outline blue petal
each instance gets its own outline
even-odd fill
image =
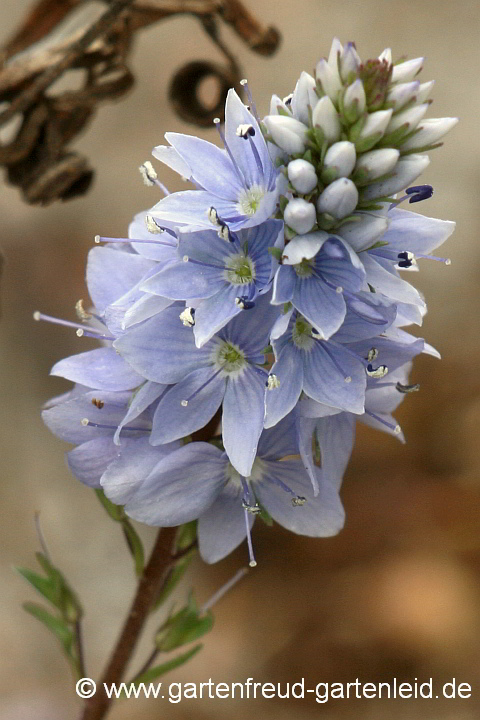
[[[291,460],[282,462],[266,462],[265,477],[261,482],[256,482],[254,487],[256,496],[275,521],[295,533],[313,537],[328,537],[336,534],[342,529],[344,522],[344,511],[337,492],[330,483],[320,480],[319,485],[320,490],[318,495],[314,497],[311,483],[300,460]],[[294,493],[307,499],[303,506],[293,507],[291,501],[291,496],[274,482],[275,477],[287,485]]]
[[[172,146],[158,145],[152,151],[152,155],[157,159],[163,163],[183,177],[189,179],[191,175],[191,171],[189,166]]]
[[[110,347],[103,347],[68,357],[60,361],[53,366],[50,374],[64,378],[91,388],[109,391],[122,391],[135,388],[142,384],[142,378]]]
[[[202,347],[209,340],[235,316],[242,312],[241,307],[235,304],[235,299],[247,286],[234,286],[224,284],[222,288],[214,295],[204,300],[196,307],[194,333],[197,347]]]
[[[342,295],[326,285],[323,281],[316,277],[306,278],[298,277],[295,284],[295,290],[292,303],[305,318],[327,338],[331,337],[342,325],[346,312],[346,305]]]
[[[214,502],[199,519],[198,526],[198,536],[200,555],[206,563],[215,563],[230,554],[246,537],[246,529],[245,516],[242,506],[243,490],[240,484],[229,482],[222,490]],[[254,521],[254,515],[248,514],[250,529]]]
[[[292,343],[288,341],[279,355],[270,372],[278,378],[281,386],[266,391],[265,408],[266,412],[265,419],[265,428],[273,427],[294,408],[300,396],[303,385],[303,365],[301,353],[294,347]]]
[[[291,413],[284,418],[274,427],[263,431],[258,446],[257,455],[263,459],[277,460],[292,455],[298,454],[299,449],[298,444],[296,425],[294,413]]]
[[[178,443],[169,444],[168,446],[152,447],[149,442],[147,437],[136,440],[128,440],[119,448],[117,447],[117,459],[112,462],[101,477],[101,484],[107,497],[116,504],[124,505],[139,491],[143,483],[160,461],[179,447]]]
[[[338,238],[330,237],[322,246],[315,259],[315,266],[324,278],[334,285],[342,287],[345,290],[352,293],[358,292],[363,286],[365,279],[365,272],[361,262],[355,253],[350,250],[346,244]]]
[[[336,415],[318,419],[316,423],[317,436],[320,448],[323,477],[332,484],[335,489],[339,489],[352,452],[355,439],[355,430],[356,418],[353,414],[343,412]]]
[[[164,459],[160,461],[125,507],[127,514],[135,519],[150,525],[163,526],[176,526],[198,518],[214,501],[226,482],[226,465],[224,453],[208,443],[191,443],[170,454]]]
[[[114,461],[118,453],[118,449],[112,441],[112,436],[108,437],[98,437],[83,443],[67,453],[67,463],[70,470],[81,482],[90,487],[95,488],[101,488],[100,479],[110,463]]]
[[[270,305],[271,293],[263,295],[259,295],[256,301],[256,305],[254,311],[245,311],[234,318],[220,333],[221,337],[238,344],[252,362],[264,363],[264,358],[261,350],[266,347],[269,342],[270,332],[276,320],[282,312],[278,306]]]
[[[127,329],[136,324],[152,317],[172,305],[173,301],[167,298],[163,298],[155,295],[144,294],[141,298],[130,307],[125,314],[123,322],[123,329]]]
[[[138,391],[133,397],[129,405],[128,410],[125,416],[119,424],[114,436],[114,441],[117,445],[120,444],[120,435],[123,427],[137,418],[155,402],[166,390],[168,386],[147,381]]]
[[[362,256],[362,260],[365,268],[367,281],[376,291],[382,293],[393,300],[420,305],[425,303],[416,289],[397,275],[392,262],[376,256],[366,251]]]
[[[285,303],[291,301],[295,290],[297,276],[295,271],[292,266],[282,265],[278,269],[275,275],[273,286],[273,290],[272,303],[276,305]]]
[[[210,355],[212,349],[196,348],[192,329],[184,326],[179,318],[181,307],[176,304],[141,324],[130,329],[122,336],[115,341],[114,346],[123,357],[145,378],[156,382],[170,384],[181,380],[192,371],[211,364]]]
[[[151,212],[144,211],[135,215],[133,220],[129,226],[128,237],[134,239],[150,240],[154,242],[146,243],[138,243],[132,242],[132,248],[140,255],[146,258],[160,262],[167,263],[177,259],[177,248],[176,239],[166,232],[160,235],[150,234],[146,227],[145,219]]]
[[[221,404],[225,391],[226,380],[221,373],[213,379],[214,371],[213,366],[194,371],[169,390],[159,403],[154,415],[151,439],[152,444],[162,444],[188,435],[204,426],[213,416]],[[189,401],[186,408],[180,403],[188,398],[209,380],[211,380],[194,398]]]
[[[235,198],[244,187],[243,178],[239,178],[231,161],[226,152],[211,143],[196,137],[170,132],[165,134],[165,137],[191,169],[191,173],[194,179],[198,183],[207,191],[223,199],[228,200]]]
[[[263,428],[265,385],[267,373],[258,373],[247,367],[241,375],[235,379],[229,378],[224,398],[222,423],[223,433],[223,443],[231,463],[240,474],[245,477],[249,476],[256,454],[259,438]]]
[[[383,239],[389,243],[389,248],[399,251],[407,250],[416,254],[429,254],[449,238],[455,228],[455,222],[445,221],[435,218],[431,218],[415,213],[399,209],[394,209],[387,214],[391,222],[388,231]]]
[[[102,314],[106,307],[131,290],[154,265],[152,261],[137,255],[108,247],[93,247],[88,255],[86,274],[87,284],[90,296],[98,313]]]
[[[202,266],[193,263],[181,261],[170,265],[142,284],[142,290],[146,292],[177,300],[188,300],[198,298],[209,298],[225,285],[224,271],[220,269]]]
[[[364,413],[364,401],[366,385],[366,374],[363,365],[340,346],[329,346],[328,352],[321,341],[309,352],[305,352],[304,363],[304,391],[315,400],[322,403],[358,414]],[[350,382],[345,382],[345,377],[352,377]],[[331,358],[332,354],[336,362]]]
[[[179,226],[191,226],[195,228],[201,228],[212,229],[212,224],[206,214],[211,206],[217,209],[218,215],[226,221],[233,222],[239,220],[243,221],[245,216],[241,214],[236,206],[236,200],[224,200],[209,192],[198,190],[174,192],[164,198],[152,208],[151,214],[161,225],[165,222],[172,223]]]

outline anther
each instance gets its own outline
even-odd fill
[[[372,348],[368,351],[367,360],[370,363],[377,359],[379,353],[378,349],[374,348]]]
[[[302,496],[297,496],[293,498],[292,498],[291,502],[293,507],[297,507],[302,506],[307,502],[306,498]]]
[[[272,390],[279,387],[280,386],[280,382],[278,378],[275,374],[270,374],[266,382],[266,386],[268,390]]]
[[[75,305],[75,308],[77,316],[80,320],[84,321],[88,320],[92,318],[92,316],[90,313],[86,312],[83,306],[83,299],[79,299]]]
[[[195,321],[194,317],[195,313],[195,309],[192,307],[186,307],[184,311],[179,315],[179,317],[185,327],[192,327],[195,325]]]
[[[406,195],[411,196],[409,199],[409,203],[413,203],[422,201],[429,198],[433,196],[434,191],[432,186],[428,185],[422,185],[418,186],[411,186],[405,190]]]
[[[403,251],[398,254],[398,266],[405,269],[417,264],[415,259],[415,255],[411,252],[407,251]]]
[[[254,127],[250,124],[242,124],[237,127],[236,132],[236,136],[244,138],[242,139],[247,139],[250,135],[252,138],[255,134],[255,130]]]
[[[372,364],[368,364],[366,370],[366,374],[370,377],[376,379],[380,379],[386,376],[388,372],[388,367],[384,365],[381,365],[376,368],[374,368]]]
[[[154,234],[160,234],[164,232],[164,228],[160,227],[152,215],[145,215],[145,224],[148,232]]]
[[[247,296],[241,296],[235,298],[235,305],[239,307],[243,310],[247,310],[251,309],[255,306],[255,302],[247,299]]]
[[[416,383],[418,384],[405,385],[399,382],[397,382],[395,386],[397,390],[398,391],[404,394],[406,394],[419,391],[420,389],[420,384]]]
[[[155,185],[160,188],[164,195],[168,195],[170,194],[168,190],[158,179],[158,175],[150,161],[147,161],[138,168],[143,178],[144,184],[151,187]]]
[[[88,418],[83,418],[81,421],[81,425],[85,427],[89,425],[89,421]]]
[[[351,383],[352,379],[352,377],[351,376],[347,376],[344,378],[344,382],[348,384]]]
[[[101,242],[101,236],[99,235],[95,235],[94,240],[95,243],[98,244]]]
[[[242,507],[249,513],[255,515],[260,514],[261,510],[260,506],[257,503],[254,505],[249,504],[245,499],[243,500],[242,501]]]
[[[185,262],[189,262],[189,257],[188,255],[184,255],[182,258],[182,261]]]
[[[82,328],[78,328],[76,331],[76,334],[79,338],[84,336],[85,332]]]
[[[101,409],[103,408],[105,403],[104,402],[103,400],[95,398],[92,398],[92,404],[99,409]]]
[[[283,98],[283,103],[287,106],[289,106],[291,104],[293,97],[293,93],[290,93],[290,94]]]
[[[321,340],[324,340],[325,338],[324,334],[319,330],[315,328],[312,328],[311,334],[313,338]]]
[[[181,404],[182,407],[187,407],[188,405],[188,400],[182,400],[180,404]]]

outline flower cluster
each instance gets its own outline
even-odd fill
[[[87,283],[93,306],[89,313],[78,303],[79,323],[61,322],[101,341],[101,347],[60,361],[51,372],[74,382],[74,390],[52,401],[44,411],[44,421],[57,436],[76,445],[68,454],[68,466],[83,483],[102,489],[133,518],[152,525],[171,526],[198,519],[199,550],[207,562],[219,561],[247,537],[251,565],[255,564],[250,530],[256,516],[277,522],[299,534],[327,537],[340,531],[345,517],[338,493],[353,444],[357,420],[404,439],[392,414],[405,395],[419,388],[407,382],[412,359],[421,352],[436,354],[432,347],[403,329],[412,323],[420,325],[427,308],[421,295],[400,273],[418,269],[417,258],[425,258],[451,235],[455,224],[399,209],[398,205],[431,197],[431,186],[409,186],[429,164],[428,152],[457,121],[451,118],[424,120],[432,83],[415,80],[423,65],[423,58],[392,64],[390,49],[371,61],[361,62],[354,45],[334,40],[328,59],[318,62],[315,77],[303,72],[292,94],[282,100],[274,95],[269,114],[261,122],[246,82],[247,107],[232,89],[227,98],[225,127],[216,123],[224,148],[192,136],[167,132],[168,145],[156,147],[152,155],[187,179],[195,188],[169,194],[149,161],[141,169],[146,184],[159,187],[165,195],[152,209],[133,218],[128,239],[99,237],[88,258]],[[213,429],[205,441],[195,434],[210,423]]]

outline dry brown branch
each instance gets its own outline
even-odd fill
[[[172,15],[189,14],[199,18],[204,29],[225,57],[226,66],[204,60],[193,61],[181,68],[171,80],[169,95],[176,112],[187,121],[200,125],[208,125],[216,115],[222,117],[226,93],[230,87],[238,87],[241,70],[221,39],[218,30],[218,20],[229,24],[251,49],[263,55],[271,55],[279,44],[279,34],[275,29],[262,26],[238,0],[104,0],[103,5],[82,0],[39,0],[27,15],[21,27],[0,51],[0,164],[5,165],[9,182],[20,187],[27,203],[47,204],[58,199],[65,200],[87,192],[94,174],[86,159],[67,147],[91,119],[100,102],[120,97],[132,87],[134,78],[127,64],[128,54],[137,31]],[[68,70],[82,70],[85,76],[82,88],[55,94],[54,85]],[[199,84],[206,76],[214,76],[218,85],[218,97],[214,107],[206,107],[198,95]]]

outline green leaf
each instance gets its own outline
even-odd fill
[[[22,607],[30,614],[42,623],[55,635],[62,645],[69,658],[72,660],[71,653],[74,637],[72,630],[68,626],[66,621],[54,616],[41,606],[31,602],[25,602]]]
[[[61,610],[61,599],[58,587],[52,582],[51,578],[45,578],[27,568],[15,567],[16,571],[46,599],[55,606]]]
[[[112,502],[105,496],[104,492],[100,489],[96,489],[95,492],[98,498],[109,516],[116,522],[120,522],[124,519],[125,515],[124,511],[123,506],[117,505]]]
[[[122,528],[130,550],[134,560],[136,574],[139,578],[142,574],[144,569],[145,559],[143,544],[132,524],[125,518],[122,522]]]
[[[211,630],[214,621],[213,615],[209,612],[200,616],[192,593],[189,599],[188,605],[175,614],[169,617],[158,630],[155,637],[155,643],[157,648],[163,652],[169,652],[182,646],[198,639]]]
[[[149,669],[134,679],[132,682],[136,685],[140,684],[141,682],[146,683],[150,682],[162,676],[168,672],[188,662],[203,646],[202,644],[198,644],[190,650],[162,664]]]

